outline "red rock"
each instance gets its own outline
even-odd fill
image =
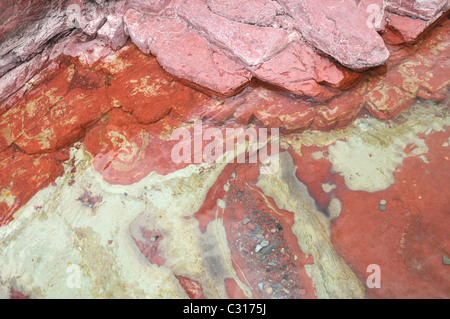
[[[184,108],[189,104],[196,93],[194,89],[181,84],[163,70],[155,58],[146,56],[139,52],[134,46],[123,48],[120,52],[111,62],[102,63],[99,67],[104,71],[111,72],[114,78],[109,81],[106,93],[114,98],[114,102],[116,106],[120,106],[123,110],[132,114],[140,123],[145,124],[156,122],[168,114],[173,107]],[[126,60],[127,65],[118,72],[114,67],[114,63],[122,60]]]
[[[259,174],[258,164],[236,164],[232,163],[227,166],[219,177],[215,184],[210,190],[202,207],[194,216],[199,219],[199,228],[203,231],[208,223],[216,218],[221,218],[224,224],[231,252],[232,262],[240,280],[250,286],[253,298],[273,298],[272,293],[265,288],[259,290],[259,284],[263,282],[263,287],[270,287],[273,283],[282,284],[282,276],[286,281],[293,280],[292,285],[278,297],[285,298],[315,298],[315,294],[311,279],[305,272],[303,261],[307,259],[298,246],[297,238],[290,229],[294,221],[292,213],[278,209],[276,205],[271,198],[264,197],[261,190],[254,185]],[[266,239],[271,243],[278,243],[277,247],[267,254],[265,259],[258,259],[255,249],[256,243],[252,237],[252,229],[240,222],[243,218],[250,218],[252,224],[267,234]],[[276,261],[276,265],[282,265],[290,269],[285,271],[267,271],[271,266],[267,263]],[[218,199],[225,201],[225,209],[218,209],[216,205]],[[228,182],[230,186],[226,192],[222,186]],[[304,296],[298,293],[300,289],[305,289]],[[275,226],[279,230],[275,232],[271,231]],[[234,226],[235,222],[239,225],[238,230]],[[284,247],[284,254],[279,251]],[[264,221],[259,218],[264,216]],[[230,177],[234,173],[236,177]]]
[[[301,155],[297,154],[292,148],[288,150],[294,161],[296,168],[297,166],[296,174],[297,178],[308,187],[309,194],[313,197],[318,208],[322,212],[326,214],[331,199],[332,193],[323,192],[322,184],[329,182],[329,176],[331,168],[331,163],[325,158],[316,159],[311,155],[317,152],[327,152],[327,148],[323,147],[311,146],[302,145]],[[306,264],[310,264],[313,257],[312,255],[308,257]]]
[[[14,142],[26,152],[30,154],[57,150],[78,141],[84,134],[84,130],[102,117],[111,108],[109,99],[102,93],[91,93],[87,94],[82,90],[73,89],[64,97],[63,101],[54,105],[48,113],[38,118],[34,117],[30,118],[30,122],[23,128],[22,135]]]
[[[202,287],[200,283],[194,280],[184,277],[176,275],[176,277],[188,295],[190,299],[205,299],[205,296],[204,296]]]
[[[16,91],[11,90],[12,92],[5,91],[8,96],[7,98],[0,102],[0,116],[15,105],[20,102],[24,95],[34,88],[45,82],[47,82],[55,76],[58,72],[60,68],[60,62],[54,61],[45,66],[40,70],[38,70],[36,75],[29,79],[27,84],[26,84],[21,87]],[[35,72],[32,72],[27,74],[27,77]],[[6,87],[9,84],[5,81]],[[13,93],[10,95],[8,94]]]
[[[357,115],[363,105],[361,98],[361,92],[356,90],[342,94],[325,103],[317,103],[299,98],[295,96],[260,88],[249,88],[234,100],[229,102],[227,107],[234,110],[234,121],[241,124],[247,125],[253,122],[269,128],[278,128],[283,132],[288,132],[301,131],[310,127],[324,130],[337,127],[342,127],[350,123]]]
[[[387,61],[389,54],[381,37],[377,34],[375,30],[367,25],[366,17],[359,13],[355,1],[341,1],[338,6],[334,0],[323,0],[319,7],[316,0],[309,0],[300,2],[292,0],[283,0],[278,2],[280,2],[295,19],[295,27],[303,36],[306,40],[318,49],[327,54],[333,57],[345,66],[354,69],[363,69],[383,64]]]
[[[29,200],[38,191],[50,185],[56,178],[64,173],[64,169],[62,162],[69,158],[69,154],[67,150],[62,150],[56,153],[37,155],[29,155],[13,147],[11,147],[0,153],[0,190],[3,199],[0,202],[0,227],[5,225],[13,220],[13,214]]]
[[[389,25],[399,33],[402,38],[405,42],[413,42],[421,35],[428,25],[428,22],[423,20],[417,19],[412,19],[409,17],[402,16],[394,14],[390,14],[389,19]]]
[[[53,96],[55,100],[62,98],[67,93],[69,85],[67,80],[70,76],[71,69],[66,69],[62,72],[59,72],[53,79],[49,79],[48,87],[45,87],[45,83],[42,83],[33,90],[24,98],[19,100],[19,103],[8,109],[8,111],[2,115],[0,122],[1,133],[0,138],[0,150],[2,151],[11,145],[22,133],[28,120],[28,116],[31,115],[31,123],[35,125],[35,118],[32,116],[39,117],[41,114],[42,110],[46,110],[46,105],[50,104],[50,100],[48,96]],[[39,111],[39,113],[35,111],[36,107]],[[29,102],[29,108],[27,106]]]
[[[428,150],[426,154],[427,164],[418,156],[409,157],[403,160],[403,164],[393,173],[396,183],[385,190],[373,193],[347,190],[341,177],[333,177],[332,182],[338,186],[334,193],[342,203],[342,212],[332,225],[332,241],[338,252],[351,266],[364,283],[371,273],[367,269],[370,264],[379,265],[381,270],[381,288],[366,289],[366,298],[446,298],[450,293],[448,282],[448,267],[442,263],[442,256],[446,256],[450,246],[448,231],[448,191],[443,191],[450,178],[448,168],[448,150],[441,145],[450,138],[448,132],[443,131],[420,137],[425,139]],[[379,210],[379,202],[383,199],[387,201],[385,211]],[[350,231],[353,235],[348,237]]]
[[[333,91],[326,87],[319,84],[321,82],[337,88],[345,88],[350,83],[354,83],[359,76],[357,73],[338,68],[329,58],[320,56],[317,52],[304,42],[294,42],[285,50],[280,53],[272,59],[264,63],[252,73],[254,76],[263,81],[280,87],[294,94],[310,96],[318,100],[326,100],[341,92]]]
[[[197,120],[202,118],[210,124],[219,126],[232,119],[237,106],[233,101],[237,100],[241,95],[239,94],[229,98],[217,99],[206,95],[200,92],[196,92],[188,104],[174,106],[171,111],[171,115],[183,122],[192,123]]]
[[[234,21],[261,26],[271,27],[277,24],[277,17],[284,13],[284,8],[275,1],[267,0],[249,0],[245,1],[233,0],[208,0],[207,3],[210,10],[214,13],[218,15]]]
[[[449,4],[447,0],[429,0],[425,1],[421,0],[389,0],[387,3],[387,7],[389,11],[408,16],[419,18],[423,20],[431,20],[442,14],[442,13],[449,9]]]
[[[135,9],[139,11],[148,11],[157,13],[158,12],[164,9],[171,1],[172,0],[126,0],[126,7]]]
[[[182,1],[178,9],[178,15],[184,19],[192,26],[212,43],[229,54],[233,59],[237,59],[247,66],[256,66],[268,60],[286,47],[290,41],[288,32],[282,29],[266,28],[235,22],[214,14],[208,9],[207,5],[198,0],[192,0],[190,1]]]
[[[105,93],[103,80],[101,76],[91,71],[87,71],[79,64],[69,62],[49,83],[43,83],[37,86],[26,98],[3,114],[0,124],[2,131],[0,138],[0,148],[4,149],[13,143],[17,144],[26,152],[30,154],[54,151],[62,148],[80,139],[84,134],[84,130],[94,123],[112,108],[109,98]]]
[[[398,73],[394,75],[392,71],[388,77],[383,77],[377,82],[374,81],[368,88],[369,92],[367,93],[365,106],[374,117],[384,120],[392,118],[412,106],[415,102],[415,92],[411,92],[405,91],[402,87],[403,82],[405,79]],[[416,93],[418,88],[417,86],[415,89]]]
[[[167,137],[171,129],[180,125],[180,122],[168,117],[154,124],[142,125],[131,115],[116,107],[104,118],[89,130],[84,140],[87,149],[95,158],[93,164],[95,169],[100,172],[105,180],[110,183],[128,185],[136,182],[147,176],[150,172],[155,171],[160,174],[168,174],[186,166],[186,163],[174,163],[171,158],[171,150],[178,141],[169,141]]]
[[[133,41],[146,55],[150,52],[157,57],[158,61],[165,70],[177,77],[193,83],[198,86],[203,87],[223,95],[232,95],[248,84],[251,77],[248,71],[218,51],[211,48],[204,38],[194,31],[189,29],[187,25],[178,19],[145,15],[130,9],[124,17],[127,31]],[[183,48],[183,50],[174,50],[174,48]]]
[[[443,99],[444,92],[450,83],[448,76],[450,73],[450,64],[447,57],[450,51],[450,37],[448,31],[450,27],[450,23],[445,21],[433,31],[431,36],[421,40],[412,48],[413,52],[402,52],[392,64],[386,73],[372,77],[369,81],[366,94],[364,94],[365,106],[372,115],[380,119],[388,119],[397,115],[402,111],[410,107],[415,102],[415,98],[419,95],[424,98],[434,98]],[[441,39],[439,42],[434,39]]]
[[[29,297],[17,291],[13,288],[11,288],[11,292],[10,299],[29,299]]]
[[[226,278],[224,281],[227,294],[230,299],[248,299],[248,297],[244,294],[242,290],[239,286],[234,279],[230,278]]]
[[[363,106],[363,99],[361,95],[361,90],[357,88],[354,90],[346,92],[332,99],[326,104],[316,107],[317,112],[311,124],[311,129],[325,130],[342,128],[350,124],[354,120],[356,119]]]

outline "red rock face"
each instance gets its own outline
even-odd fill
[[[142,149],[124,161],[136,169],[137,180],[156,168],[159,172],[169,172],[179,167],[169,168],[170,164],[160,156],[153,165],[144,160],[143,154],[151,155],[156,147],[162,149],[166,159],[170,157],[171,144],[160,138],[162,127],[173,127],[202,118],[207,119],[212,124],[235,123],[241,125],[254,124],[261,127],[278,128],[287,133],[311,128],[326,129],[343,127],[357,117],[361,109],[365,107],[374,116],[381,119],[392,118],[413,104],[416,96],[421,98],[441,100],[445,99],[448,82],[448,63],[446,56],[449,49],[447,43],[449,23],[443,22],[414,46],[405,48],[390,44],[392,59],[386,71],[378,70],[365,75],[365,81],[342,93],[337,88],[321,85],[311,80],[320,97],[328,101],[320,103],[262,87],[258,85],[250,87],[235,97],[215,99],[182,84],[160,68],[155,59],[142,54],[133,46],[128,46],[118,52],[113,58],[97,62],[88,62],[90,67],[74,59],[62,58],[59,62],[51,64],[36,76],[36,82],[24,97],[14,95],[2,103],[0,146],[4,151],[12,145],[17,146],[29,154],[47,153],[60,150],[85,136],[87,131],[86,144],[93,154],[120,149],[111,137],[121,133]],[[319,74],[327,82],[343,89],[353,85],[362,75],[347,72],[328,62],[330,67],[310,69],[303,74]],[[128,169],[117,171],[105,156],[95,161],[98,169],[106,174],[111,182],[121,180],[120,174],[129,179]],[[313,56],[311,61],[324,61],[324,58],[307,49]],[[112,133],[93,137],[105,128]],[[165,115],[167,120],[157,123]],[[100,124],[90,128],[101,119]],[[111,113],[114,107],[121,108]],[[142,163],[135,167],[135,161]],[[145,126],[156,121],[155,125]]]
[[[402,296],[409,298],[444,298],[450,293],[448,285],[444,284],[448,268],[442,261],[450,244],[445,229],[448,229],[446,214],[449,202],[446,194],[441,192],[442,184],[446,184],[449,179],[445,166],[448,166],[447,153],[441,147],[443,142],[448,139],[448,134],[437,133],[424,138],[430,150],[429,164],[424,163],[418,156],[406,159],[400,170],[395,175],[395,179],[399,182],[384,191],[369,194],[365,192],[353,192],[343,187],[335,194],[343,203],[341,216],[332,224],[332,238],[339,253],[350,263],[357,274],[362,278],[368,278],[367,264],[379,264],[382,274],[382,289],[366,289],[367,298],[398,298]],[[379,208],[381,199],[388,202],[384,211]],[[336,175],[332,180],[342,186],[342,180]],[[349,231],[356,236],[348,236]]]
[[[287,9],[290,14],[295,20],[295,28],[304,36],[306,40],[314,45],[318,49],[330,55],[346,66],[355,69],[362,69],[375,66],[382,64],[388,59],[389,53],[380,37],[373,28],[370,28],[367,24],[366,18],[360,14],[354,1],[343,1],[338,7],[334,1],[321,1],[321,6],[317,6],[317,1],[305,1],[301,2],[286,0],[281,2]]]
[[[209,223],[216,218],[223,219],[231,252],[233,265],[241,281],[249,284],[254,298],[313,298],[315,295],[311,280],[306,274],[304,267],[308,257],[299,249],[297,238],[291,231],[294,220],[291,212],[286,212],[277,208],[274,202],[264,196],[259,188],[252,186],[256,181],[259,174],[258,165],[249,165],[230,164],[225,169],[216,183],[211,189],[204,204],[195,215],[199,222],[200,229],[204,231]],[[224,201],[225,209],[219,209],[219,216],[212,215],[218,210],[216,204],[219,199]],[[240,294],[229,286],[230,297]],[[229,185],[228,191],[224,189],[225,184]]]
[[[391,0],[387,2],[389,10],[403,15],[415,17],[425,20],[430,20],[441,14],[443,12],[448,9],[448,1],[444,0],[433,0],[429,1],[411,0]]]
[[[195,142],[195,122],[202,119],[203,129],[215,128],[224,136],[227,129],[254,128],[280,129],[281,139],[289,140],[291,134],[309,130],[329,131],[343,129],[358,118],[373,117],[380,120],[403,120],[398,116],[421,99],[443,104],[448,103],[450,78],[450,23],[448,19],[448,1],[341,1],[337,8],[335,1],[204,0],[192,1],[128,0],[100,4],[81,1],[5,1],[0,7],[0,228],[14,221],[14,214],[44,188],[64,186],[55,182],[60,175],[70,176],[69,187],[75,184],[76,162],[70,160],[69,152],[86,148],[96,174],[108,185],[119,188],[132,187],[151,174],[169,175],[206,159],[197,157],[208,149],[208,141]],[[364,289],[367,298],[447,298],[450,294],[445,278],[449,267],[442,262],[450,248],[447,236],[448,186],[448,133],[444,131],[419,135],[428,148],[427,162],[418,156],[406,157],[394,174],[395,183],[384,190],[373,192],[350,189],[343,176],[334,171],[328,157],[330,146],[302,145],[301,150],[286,146],[297,167],[296,178],[305,185],[319,212],[329,219],[332,245],[364,285],[368,275],[367,265],[378,264],[382,271],[382,289]],[[221,277],[220,282],[229,298],[246,298],[250,295],[257,298],[315,298],[322,293],[307,268],[315,263],[313,256],[300,247],[301,240],[294,228],[295,212],[286,210],[257,186],[261,163],[229,163],[192,214],[203,237],[212,222],[223,222],[234,277]],[[147,266],[166,268],[168,261],[163,242],[172,235],[147,215],[142,215],[129,226],[131,246]],[[191,299],[202,299],[211,290],[198,278],[171,269],[174,280]],[[85,186],[75,198],[81,208],[96,208],[108,202],[108,197]],[[173,162],[173,149],[179,143],[170,136],[179,127],[186,128],[189,154],[187,162]],[[68,25],[68,5],[80,9],[76,26]],[[333,219],[330,206],[337,199],[341,204],[340,216]],[[407,154],[413,153],[417,145],[410,144],[401,149]],[[327,192],[323,189],[326,183],[336,186]],[[42,206],[34,206],[35,214],[41,214]],[[11,297],[22,296],[12,288]],[[380,200],[388,202],[381,211]]]
[[[236,0],[208,0],[207,3],[209,8],[213,13],[234,21],[268,27],[272,26],[278,22],[279,18],[278,16],[284,13],[284,9],[279,3],[268,0],[266,1],[252,0],[243,2]]]
[[[255,26],[235,22],[213,14],[201,1],[180,2],[178,14],[201,33],[205,35],[210,42],[223,50],[228,51],[230,55],[240,60],[244,65],[253,66],[258,65],[269,59],[285,48],[289,44],[288,34],[285,30],[270,28],[266,29]]]
[[[0,174],[0,187],[2,190],[4,199],[0,203],[0,225],[3,226],[9,223],[13,218],[13,213],[30,199],[36,192],[52,183],[59,176],[63,174],[64,170],[62,163],[69,158],[68,150],[62,150],[56,153],[37,155],[29,155],[16,148],[12,147],[1,153],[0,162],[1,171]]]
[[[44,26],[52,29],[50,33],[41,33],[33,43],[28,43],[28,35],[36,31],[34,25],[24,25],[22,33],[14,33],[8,27],[4,30],[5,48],[0,54],[0,76],[11,70],[0,87],[0,99],[6,98],[17,90],[32,77],[48,58],[47,52],[51,46],[46,44],[53,37],[59,37],[74,25],[90,37],[96,36],[116,50],[124,45],[128,37],[146,54],[152,53],[169,73],[207,92],[227,96],[237,94],[254,77],[295,94],[312,97],[321,101],[332,97],[337,93],[327,87],[346,89],[348,84],[356,81],[357,76],[346,68],[360,70],[384,64],[390,54],[377,31],[384,32],[388,19],[390,28],[399,34],[405,42],[413,42],[449,8],[445,0],[424,3],[411,1],[345,1],[336,9],[333,1],[322,1],[319,7],[314,0],[300,4],[294,1],[277,2],[261,0],[243,3],[229,0],[213,1],[117,1],[102,5],[82,2],[54,2],[43,10],[49,12],[50,17],[46,18],[31,9],[31,4],[25,1],[21,2],[27,15],[36,20],[42,19]],[[7,12],[18,10],[5,5],[5,25]],[[17,16],[13,16],[9,20],[21,22]],[[29,62],[42,48],[44,52]],[[22,62],[27,62],[19,68],[13,69]],[[22,79],[15,80],[19,73]]]
[[[171,74],[222,95],[232,95],[249,83],[250,75],[244,68],[224,55],[218,50],[211,49],[205,39],[198,33],[188,28],[187,24],[177,19],[166,17],[156,17],[143,14],[136,11],[128,11],[124,19],[131,38],[144,53],[152,53],[157,57],[160,64]],[[183,47],[183,51],[173,50],[173,47]],[[143,24],[148,27],[142,28]],[[204,69],[208,70],[205,74]]]

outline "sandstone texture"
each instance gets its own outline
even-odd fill
[[[448,233],[450,114],[450,26],[447,0],[245,0],[95,0],[7,0],[0,2],[0,298],[277,298],[449,298],[448,272],[450,245]],[[219,142],[232,145],[232,162],[215,162],[216,150],[202,133],[212,131]],[[374,289],[367,280],[372,266],[381,266],[382,286]],[[67,273],[79,269],[82,283],[79,289],[68,289]],[[182,129],[184,161],[174,161],[173,150],[181,145],[172,135]],[[244,129],[255,130],[257,138],[270,131],[270,139],[257,144],[246,140]],[[268,171],[267,158],[279,165]]]
[[[115,50],[121,49],[129,37],[143,53],[155,55],[163,68],[180,80],[206,92],[222,96],[233,96],[255,78],[293,94],[311,97],[319,101],[328,100],[337,94],[335,88],[342,89],[355,82],[356,73],[385,64],[391,52],[381,35],[387,32],[393,32],[404,42],[414,42],[441,17],[445,16],[449,6],[446,0],[423,1],[369,0],[316,1],[311,0],[293,1],[252,0],[243,2],[234,0],[156,1],[125,0],[109,1],[30,1],[22,0],[18,2],[7,1],[2,4],[0,19],[0,75],[3,83],[0,89],[0,99],[4,99],[17,91],[30,80],[49,58],[48,53],[61,38],[73,37],[76,44],[94,36]],[[320,73],[321,69],[330,70],[325,77]],[[25,73],[18,80],[16,75],[24,69]]]

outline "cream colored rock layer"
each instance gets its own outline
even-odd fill
[[[200,233],[196,218],[186,219],[198,210],[205,199],[208,191],[225,165],[209,165],[191,166],[164,177],[153,173],[137,183],[127,186],[110,185],[103,180],[100,174],[93,169],[89,155],[80,144],[80,150],[72,149],[72,156],[75,160],[77,171],[74,184],[69,186],[70,166],[64,176],[56,180],[57,186],[51,186],[39,192],[15,214],[15,220],[0,230],[0,292],[7,298],[11,286],[18,291],[36,298],[186,298],[187,294],[176,279],[175,274],[199,281],[202,285],[207,298],[226,298],[224,279],[228,277],[238,279],[231,265],[231,258],[222,221],[218,220],[210,224],[205,234]],[[158,224],[165,229],[169,235],[161,241],[162,253],[167,262],[161,267],[151,264],[139,251],[130,234],[129,225],[142,213],[158,218]],[[102,201],[91,207],[78,200],[86,189],[94,196],[102,195]],[[212,262],[222,266],[221,271],[212,268]],[[77,288],[76,270],[80,270],[80,282]]]

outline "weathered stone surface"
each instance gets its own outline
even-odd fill
[[[5,99],[17,91],[42,68],[43,64],[48,60],[48,54],[39,54],[27,62],[20,65],[4,75],[1,79],[0,84],[0,101]]]
[[[349,68],[358,69],[363,69],[379,65],[385,63],[389,57],[389,53],[384,44],[382,39],[373,28],[369,28],[365,17],[359,13],[355,1],[342,1],[337,4],[332,0],[326,0],[322,1],[320,6],[317,5],[317,1],[311,0],[300,1],[288,0],[283,0],[279,2],[285,6],[289,14],[295,18],[295,28],[302,34],[304,38],[318,49],[330,55]]]
[[[211,42],[230,54],[234,58],[239,60],[247,66],[253,66],[258,65],[268,60],[286,47],[290,41],[290,37],[289,33],[282,29],[266,28],[235,22],[214,14],[210,11],[206,5],[199,0],[181,2],[177,13]]]
[[[389,16],[389,26],[397,32],[404,41],[410,43],[416,41],[417,39],[425,30],[431,23],[431,21],[429,21],[418,19],[412,19],[408,17],[391,13]]]
[[[342,1],[337,7],[332,0],[321,1],[319,5],[311,0],[299,2],[288,0],[279,2],[267,0],[255,0],[244,2],[232,0],[184,1],[155,0],[149,1],[134,0],[105,2],[65,1],[54,1],[46,3],[22,0],[16,4],[6,2],[0,16],[1,25],[0,38],[4,39],[0,52],[0,77],[24,62],[24,66],[3,79],[2,99],[12,94],[32,77],[39,65],[39,58],[33,59],[36,54],[42,51],[42,61],[49,49],[48,43],[76,28],[86,35],[92,37],[96,36],[116,51],[125,44],[128,36],[144,53],[156,55],[164,69],[181,79],[209,92],[227,96],[235,94],[249,83],[252,76],[295,94],[313,97],[318,100],[326,100],[353,85],[360,78],[340,65],[359,70],[384,64],[388,56],[388,51],[376,31],[384,32],[390,13],[390,26],[404,42],[414,42],[448,7],[447,1],[437,0],[430,2],[365,0],[359,1]],[[65,53],[74,56],[83,56],[87,65],[92,65],[96,60],[109,54],[99,42],[90,48],[89,41],[83,40],[78,55],[75,43]],[[331,57],[329,61],[323,57],[319,59],[316,50]],[[19,11],[28,17],[28,21],[21,20],[18,15]],[[299,34],[308,42],[309,48],[305,49]],[[13,79],[17,73],[23,73],[20,80]],[[33,10],[33,5],[42,7],[41,11]],[[319,69],[328,70],[321,74]],[[308,55],[307,62],[302,61]]]
[[[146,15],[130,9],[125,16],[127,31],[134,43],[146,54],[151,53],[156,56],[163,68],[173,75],[223,95],[231,95],[247,84],[251,78],[250,73],[237,63],[231,60],[218,50],[214,50],[201,35],[189,28],[183,21],[173,18]],[[173,48],[183,48],[180,50],[173,50]]]
[[[64,170],[62,163],[70,157],[67,148],[58,152],[49,154],[41,154],[29,155],[18,149],[9,148],[8,150],[0,153],[0,227],[7,225],[13,218],[14,212],[28,201],[36,192],[52,183],[57,177],[63,174]]]
[[[69,56],[78,58],[81,63],[87,67],[92,67],[96,63],[103,58],[110,56],[114,54],[114,52],[102,39],[98,38],[90,41],[86,41],[86,39],[75,38],[67,44],[64,48],[63,54]]]
[[[180,83],[162,69],[155,58],[146,56],[140,52],[133,46],[129,46],[123,48],[115,58],[102,63],[99,67],[104,71],[110,73],[114,78],[109,81],[106,93],[114,99],[115,106],[120,106],[123,110],[132,114],[140,123],[145,124],[156,122],[166,116],[175,107],[182,108],[192,102],[192,98],[197,91]],[[120,61],[126,61],[127,65],[119,72],[115,72],[114,65]]]
[[[148,11],[157,13],[158,12],[165,8],[171,1],[172,0],[126,0],[125,3],[125,7],[127,8],[131,8],[135,9],[139,11]]]
[[[284,9],[277,1],[267,0],[251,0],[247,1],[231,0],[208,0],[207,3],[210,10],[214,13],[234,21],[268,27],[276,25],[278,24],[277,17],[284,13]]]
[[[265,127],[274,128],[278,128],[284,132],[291,132],[300,131],[310,128],[323,130],[342,127],[349,124],[357,115],[363,106],[360,92],[356,91],[347,93],[334,98],[323,104],[299,99],[294,96],[276,92],[272,92],[261,88],[251,90],[247,90],[233,102],[229,103],[228,108],[234,107],[234,120],[238,123],[246,125],[251,124],[253,121]]]
[[[414,103],[417,96],[424,98],[434,98],[441,101],[447,94],[447,89],[450,83],[450,80],[446,74],[450,74],[450,62],[448,58],[450,50],[450,37],[448,32],[450,24],[447,20],[442,26],[436,28],[433,32],[432,38],[423,39],[413,48],[413,52],[401,51],[397,53],[396,62],[391,64],[386,73],[376,76],[368,83],[367,94],[364,96],[366,108],[370,111],[372,115],[380,119],[388,119],[394,117],[404,110],[410,107]]]
[[[62,68],[62,72],[57,73],[49,83],[42,82],[30,94],[23,98],[13,107],[3,114],[0,123],[0,148],[3,150],[13,143],[19,146],[26,152],[30,154],[50,152],[60,149],[78,140],[83,136],[85,128],[94,123],[112,107],[109,98],[104,91],[104,83],[99,75],[85,70],[81,65],[70,64]]]
[[[355,82],[359,75],[337,66],[327,57],[323,57],[320,55],[305,42],[294,42],[285,50],[269,61],[265,62],[253,72],[254,76],[263,81],[280,87],[294,94],[311,96],[318,100],[326,100],[335,95],[341,93],[338,90],[334,91],[327,87],[320,84],[326,84],[332,87],[341,88],[345,88],[350,84]]]
[[[450,296],[447,263],[449,247],[448,232],[449,90],[449,20],[422,20],[408,14],[384,11],[390,18],[387,29],[372,27],[370,32],[381,31],[391,55],[385,66],[361,73],[349,70],[300,37],[259,65],[250,66],[236,56],[232,41],[218,45],[208,33],[211,26],[197,17],[205,31],[176,16],[178,1],[130,1],[144,7],[108,6],[88,24],[54,42],[39,46],[40,52],[22,50],[0,81],[0,297],[175,298],[362,298],[445,298]],[[281,149],[263,147],[258,151],[280,155],[279,170],[265,175],[262,163],[219,163],[195,159],[200,151],[205,152],[211,140],[198,141],[194,122],[202,119],[203,130],[213,128],[223,134],[230,128],[279,128]],[[265,0],[244,2],[205,0],[201,3],[215,5],[208,17],[220,16],[232,24],[268,29],[295,33],[293,19]],[[178,128],[185,129],[191,157],[185,162],[175,162],[172,152],[179,141],[170,136]],[[68,289],[67,270],[81,261],[83,283],[80,289]],[[382,286],[378,289],[367,289],[368,264],[382,268]],[[380,0],[357,1],[358,15],[370,20],[370,4],[380,5]],[[12,6],[16,15],[20,7],[32,21],[33,11],[27,4],[43,2],[19,2],[23,7]],[[231,96],[206,95],[191,86]],[[59,9],[52,8],[46,11],[49,24]],[[8,44],[13,36],[27,34],[27,25],[6,39]],[[123,43],[126,39],[125,28],[137,45]],[[261,8],[260,15],[250,16],[255,8]],[[420,37],[432,24],[437,27]],[[228,4],[237,10],[223,11]],[[336,34],[336,42],[347,37]],[[252,76],[260,80],[248,85]],[[102,17],[109,17],[101,28]],[[225,142],[236,141],[226,135]]]
[[[448,0],[387,0],[387,6],[388,10],[399,14],[422,19],[425,20],[432,20],[436,18],[449,8],[449,4]]]
[[[77,17],[78,13],[75,9],[75,20],[76,18],[75,26],[80,28],[85,33],[90,36],[95,36],[99,28],[105,23],[106,19],[106,10],[101,6],[94,2],[83,1],[80,5],[80,9],[81,9],[79,17]],[[69,9],[66,9],[65,14],[70,17],[71,14]]]
[[[115,107],[110,113],[90,129],[84,140],[87,150],[96,157],[93,164],[96,170],[101,173],[105,181],[112,184],[127,184],[137,182],[152,172],[160,174],[169,174],[188,165],[184,163],[176,164],[171,161],[171,150],[177,142],[168,140],[167,136],[172,128],[179,126],[181,122],[168,117],[156,123],[145,125],[141,124],[131,115]]]
[[[0,77],[17,65],[26,61],[44,49],[49,40],[63,32],[69,30],[65,23],[65,19],[63,11],[55,11],[52,16],[41,20],[32,20],[32,22],[22,29],[22,32],[15,32],[11,34],[3,41],[0,47]]]
[[[127,42],[128,37],[125,33],[124,29],[123,16],[121,15],[108,15],[107,19],[104,25],[99,29],[97,33],[99,38],[104,39],[109,43],[112,48],[116,50],[123,46]]]

